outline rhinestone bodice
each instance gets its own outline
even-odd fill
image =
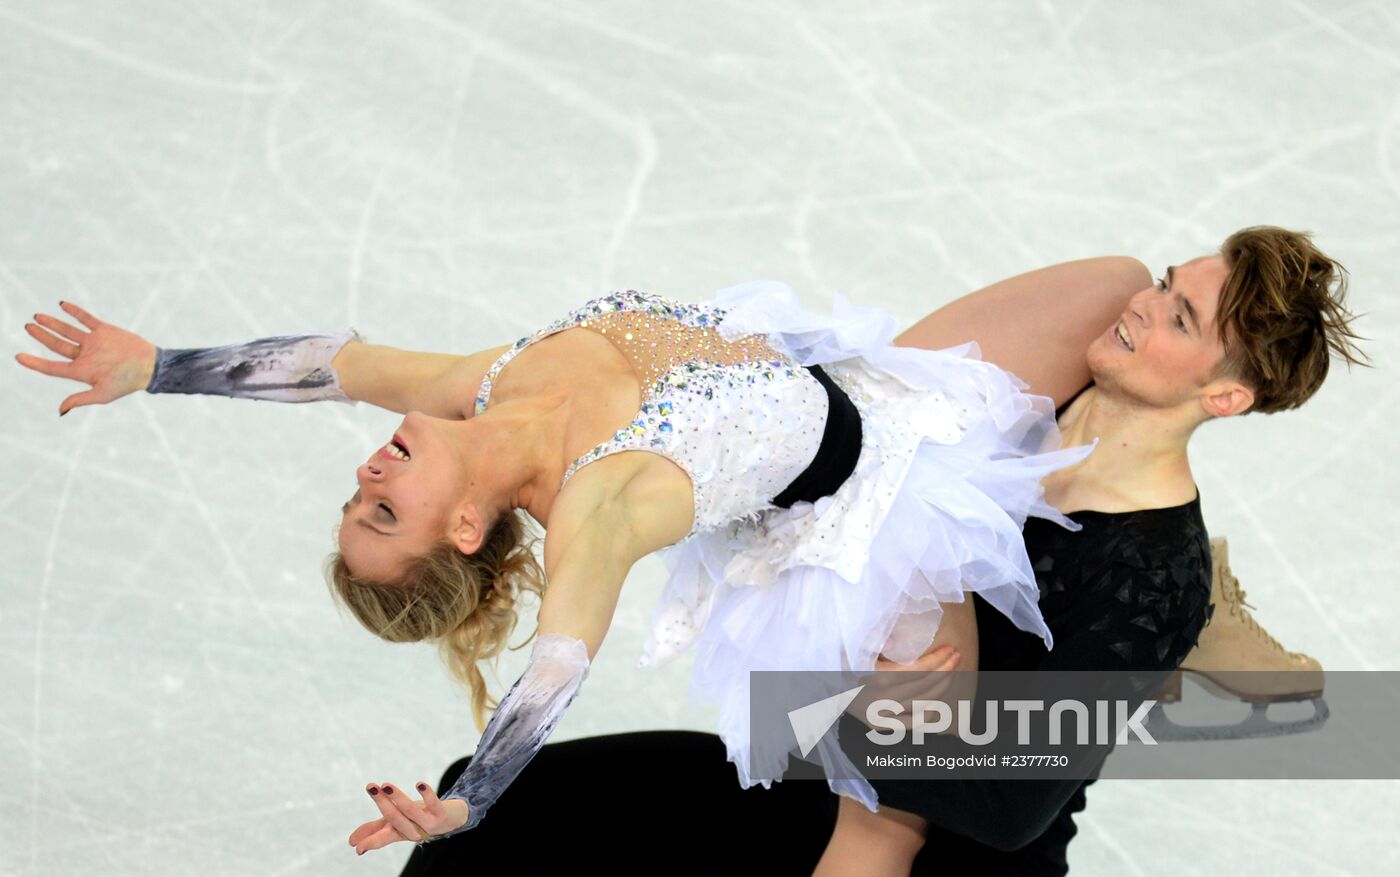
[[[475,414],[485,413],[492,386],[507,363],[524,348],[552,334],[574,327],[586,328],[607,337],[634,367],[643,387],[640,411],[610,438],[570,463],[559,488],[584,465],[611,454],[632,450],[652,452],[674,461],[692,480],[695,524],[687,537],[745,516],[756,517],[814,458],[821,441],[828,404],[825,390],[811,373],[759,335],[748,335],[727,342],[715,329],[723,322],[724,309],[711,303],[685,303],[629,289],[596,298],[514,344],[487,371],[476,401]]]

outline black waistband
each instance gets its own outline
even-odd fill
[[[798,501],[814,502],[818,499],[833,494],[853,472],[861,451],[862,431],[859,412],[844,391],[817,365],[806,366],[826,390],[829,402],[828,412],[822,439],[813,461],[794,481],[771,501],[778,507],[788,508]]]

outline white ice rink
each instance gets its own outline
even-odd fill
[[[1193,459],[1210,534],[1229,537],[1234,570],[1271,633],[1332,669],[1400,670],[1395,649],[1400,518],[1396,362],[1400,205],[1400,9],[1392,2],[768,2],[98,2],[0,0],[0,318],[7,354],[0,508],[0,875],[396,875],[412,848],[403,843],[356,858],[345,838],[377,814],[366,783],[432,781],[477,742],[467,705],[428,645],[386,645],[335,611],[319,572],[357,468],[403,418],[366,405],[304,405],[144,393],[57,417],[59,402],[88,385],[46,378],[12,361],[18,351],[54,358],[22,326],[66,298],[165,347],[217,346],[271,335],[356,328],[373,343],[458,354],[512,342],[596,294],[631,287],[695,301],[748,278],[784,279],[810,307],[828,308],[834,291],[911,321],[974,288],[1039,266],[1099,254],[1133,254],[1155,270],[1214,250],[1233,229],[1259,223],[1306,230],[1350,271],[1356,323],[1377,368],[1335,371],[1303,410],[1207,425],[1195,439]],[[1103,782],[1092,787],[1069,858],[1077,874],[1399,874],[1397,782]],[[710,729],[708,714],[685,705],[688,658],[656,671],[633,669],[664,568],[652,558],[635,568],[590,679],[552,740],[647,728]],[[524,650],[502,662],[504,683],[523,667]]]

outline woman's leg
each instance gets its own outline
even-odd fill
[[[836,827],[812,877],[908,877],[916,856],[924,844],[927,822],[915,814],[880,807],[880,813],[872,813],[861,804],[841,795]]]
[[[790,779],[765,788],[741,789],[720,737],[693,731],[646,731],[578,739],[545,745],[477,828],[415,849],[400,877],[481,873],[647,873],[691,875],[754,873],[809,876],[820,858],[835,821],[836,803],[825,781]],[[446,771],[438,791],[448,790],[471,760],[465,757]]]
[[[1068,262],[1024,273],[995,283],[946,305],[915,323],[895,339],[895,345],[939,349],[977,341],[984,359],[1008,371],[1028,383],[1030,393],[1052,397],[1058,408],[1091,381],[1084,354],[1094,338],[1108,330],[1125,308],[1130,297],[1152,284],[1151,274],[1141,262],[1128,256],[1108,256]]]

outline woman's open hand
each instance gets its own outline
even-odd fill
[[[465,825],[468,820],[468,804],[460,799],[440,800],[428,783],[418,783],[424,801],[416,801],[399,787],[371,784],[366,789],[383,814],[382,818],[361,825],[350,835],[348,843],[356,849],[357,855],[402,840],[417,842],[427,840],[434,835],[447,833]]]
[[[89,383],[93,389],[69,396],[59,406],[60,417],[78,406],[106,403],[147,387],[154,372],[157,348],[141,336],[97,319],[83,309],[70,302],[60,302],[60,307],[89,330],[85,330],[46,314],[35,314],[35,323],[27,323],[24,328],[31,336],[66,360],[47,360],[24,353],[16,354],[16,359],[21,365],[46,375]]]

